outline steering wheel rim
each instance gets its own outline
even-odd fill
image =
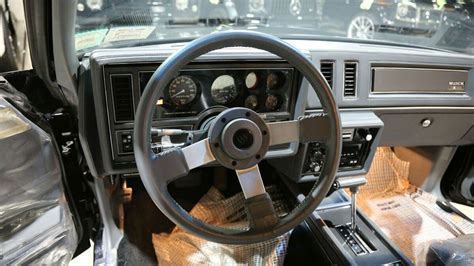
[[[305,55],[295,48],[275,37],[267,34],[248,31],[230,31],[212,34],[196,39],[166,59],[153,74],[144,91],[137,109],[134,127],[134,152],[138,170],[143,183],[150,196],[159,209],[171,220],[183,229],[210,241],[228,244],[243,244],[256,243],[274,238],[287,232],[298,225],[314,211],[331,188],[338,168],[342,145],[341,132],[341,123],[338,109],[330,88],[325,79],[320,72]],[[294,210],[284,217],[260,230],[238,231],[221,228],[207,224],[191,216],[172,198],[167,189],[168,182],[167,176],[184,176],[190,171],[184,160],[178,161],[184,157],[180,148],[174,149],[157,157],[153,152],[150,145],[151,133],[152,113],[160,94],[181,69],[194,59],[209,52],[228,47],[249,47],[264,50],[276,55],[287,61],[305,77],[318,96],[328,119],[326,161],[320,173],[320,177],[306,197]],[[157,167],[156,161],[163,162],[162,166],[168,163],[174,163],[174,167]],[[304,122],[307,125],[312,121],[308,120]]]

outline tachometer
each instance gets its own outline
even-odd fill
[[[220,104],[226,104],[231,102],[236,99],[239,94],[239,92],[236,86],[235,81],[233,77],[229,75],[222,75],[215,79],[211,86],[211,93],[212,99],[216,102]]]
[[[170,84],[169,89],[169,95],[172,102],[178,106],[183,106],[192,102],[196,98],[197,92],[197,84],[193,81],[191,77],[187,76],[179,76],[173,80]]]

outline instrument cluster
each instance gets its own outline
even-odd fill
[[[194,116],[209,108],[217,106],[234,107],[240,106],[248,108],[260,113],[285,112],[290,112],[290,108],[292,88],[295,81],[293,68],[286,67],[272,68],[212,68],[208,69],[192,68],[183,69],[169,84],[158,102],[155,114],[155,118],[169,118]],[[142,92],[154,72],[140,72],[140,85]]]

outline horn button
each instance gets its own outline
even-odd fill
[[[249,159],[253,156],[256,156],[261,146],[262,142],[262,134],[260,130],[256,124],[252,121],[248,119],[244,118],[239,118],[231,121],[227,124],[224,128],[221,135],[221,142],[223,151],[230,157],[237,160]]]
[[[268,150],[269,142],[269,134],[268,128],[262,118],[255,112],[249,109],[239,107],[228,109],[216,117],[209,131],[209,137],[211,149],[217,160],[224,166],[231,169],[245,169],[254,166],[263,159]]]
[[[253,146],[254,142],[254,139],[252,131],[247,129],[239,129],[234,133],[233,138],[233,143],[235,147],[242,150],[247,149]]]

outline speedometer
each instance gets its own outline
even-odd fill
[[[239,94],[239,92],[236,86],[235,81],[233,77],[229,75],[222,75],[215,79],[211,86],[211,93],[212,99],[216,102],[220,104],[226,104],[231,102],[236,99]]]
[[[178,106],[183,106],[192,102],[196,98],[197,92],[197,84],[193,81],[191,77],[187,76],[179,76],[173,80],[170,84],[169,89],[169,95],[172,102]]]

